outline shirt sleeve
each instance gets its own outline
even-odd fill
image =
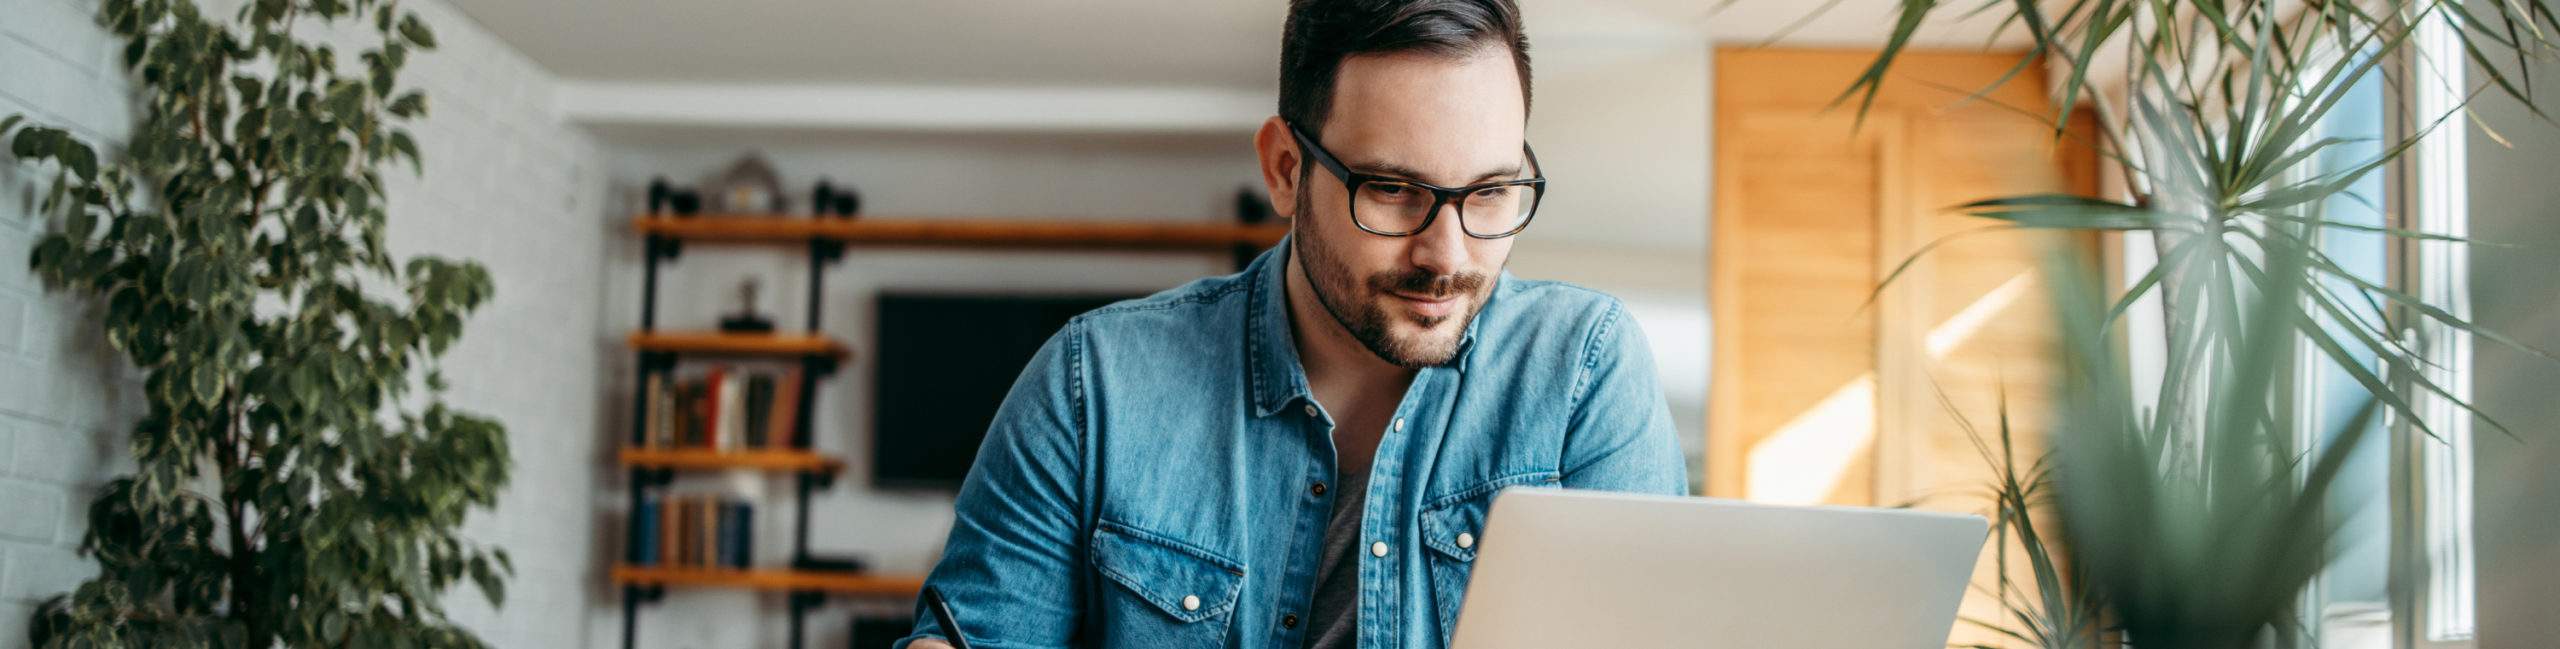
[[[1045,343],[1015,383],[999,408],[955,502],[955,521],[941,558],[926,580],[942,594],[972,646],[984,649],[1067,647],[1073,643],[1082,610],[1081,498],[1086,434],[1081,353],[1082,321],[1074,321]],[[919,598],[913,632],[893,645],[902,649],[918,637],[946,638],[946,634]]]
[[[1613,300],[1594,328],[1585,347],[1563,454],[1562,484],[1565,488],[1684,495],[1688,493],[1686,465],[1655,368],[1654,357],[1645,336],[1621,304]]]

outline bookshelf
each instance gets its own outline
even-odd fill
[[[1036,248],[1142,250],[1222,250],[1238,245],[1266,248],[1284,236],[1287,226],[1149,221],[976,219],[972,218],[864,218],[852,219],[726,215],[699,215],[686,217],[644,216],[634,219],[634,229],[642,234],[684,241],[781,243],[823,241],[860,245],[994,248]]]
[[[626,342],[631,348],[646,353],[746,356],[825,356],[840,360],[850,355],[849,347],[822,335],[790,334],[731,333],[712,331],[683,332],[638,331],[631,334]]]
[[[623,648],[637,648],[637,621],[642,604],[659,600],[671,588],[714,588],[787,593],[789,606],[788,647],[802,647],[809,610],[829,597],[913,600],[921,588],[924,576],[803,570],[790,567],[807,564],[809,501],[813,490],[829,486],[844,467],[844,461],[810,450],[810,407],[820,393],[815,386],[854,353],[850,346],[825,334],[821,323],[824,271],[852,246],[1021,250],[1091,250],[1231,253],[1238,267],[1285,236],[1287,225],[1083,219],[843,218],[796,215],[697,215],[680,217],[642,214],[632,217],[632,231],[646,241],[641,324],[625,341],[638,360],[642,379],[635,382],[634,426],[616,460],[630,476],[629,511],[640,512],[646,491],[665,487],[677,472],[755,471],[792,476],[796,484],[790,561],[779,566],[742,568],[654,565],[642,560],[640,517],[627,516],[625,554],[610,569],[610,581],[624,593]],[[661,266],[680,257],[686,243],[801,247],[807,258],[806,320],[795,332],[743,333],[657,329],[656,316]],[[749,358],[763,362],[800,363],[799,388],[787,443],[777,446],[720,449],[653,444],[649,438],[651,373],[672,380],[678,359]]]
[[[768,569],[747,570],[668,568],[619,565],[612,569],[612,581],[628,586],[690,587],[740,589],[766,591],[820,591],[855,596],[902,598],[915,598],[925,579],[920,575],[875,575]]]
[[[817,471],[832,474],[844,468],[841,460],[811,452],[785,449],[772,449],[737,451],[720,451],[704,449],[626,448],[620,453],[620,463],[625,467],[679,470],[755,470],[779,472]]]
[[[632,428],[616,459],[630,477],[623,554],[611,568],[611,580],[623,593],[623,647],[638,648],[637,623],[643,604],[659,601],[669,588],[726,588],[788,593],[790,647],[802,647],[808,612],[829,596],[912,599],[923,578],[797,569],[808,562],[809,502],[815,490],[831,486],[845,462],[812,450],[809,415],[821,381],[852,355],[850,346],[825,334],[820,320],[824,266],[841,258],[842,245],[806,237],[808,289],[806,319],[797,330],[753,333],[658,329],[659,272],[682,253],[679,235],[646,232],[641,324],[624,342],[637,357],[641,376],[634,383]],[[704,516],[677,513],[678,496],[668,490],[678,472],[752,471],[790,476],[795,488],[790,510],[792,537],[787,561],[748,561],[750,552],[705,552],[703,548],[753,547],[751,511],[735,517],[739,536],[731,536],[728,499],[717,500],[718,528],[709,543],[680,531],[684,522],[702,523]],[[773,404],[756,411],[752,395],[724,402],[729,409],[745,404],[769,423],[727,427],[724,419],[710,440],[670,441],[675,430],[702,432],[704,423],[665,412],[690,407],[697,395],[675,389],[679,362],[717,359],[798,366],[770,381]],[[729,435],[746,431],[746,442],[738,443]],[[713,240],[780,241],[784,239],[720,239]]]

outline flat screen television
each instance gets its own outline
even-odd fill
[[[888,292],[878,297],[873,438],[871,461],[874,485],[893,488],[956,489],[964,478],[1003,398],[1040,346],[1074,316],[1135,295],[1016,295],[912,293]]]

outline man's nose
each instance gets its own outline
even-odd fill
[[[1469,236],[1465,234],[1459,203],[1453,200],[1439,206],[1439,211],[1424,230],[1410,235],[1410,263],[1436,276],[1452,275],[1466,268]]]

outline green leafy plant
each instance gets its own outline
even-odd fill
[[[2280,377],[2290,370],[2311,285],[2300,251],[2275,249],[2265,260],[2241,260],[2259,271],[2269,292],[2242,298],[2236,309],[2205,314],[2236,363],[2218,367],[2200,397],[2173,410],[2146,411],[2103,327],[2107,309],[2092,281],[2062,282],[2055,294],[2065,341],[2064,360],[2071,370],[2053,433],[2061,468],[2055,481],[2064,546],[2075,554],[2082,591],[2104,606],[2108,618],[2135,647],[2173,649],[2250,649],[2268,641],[2290,647],[2299,636],[2298,596],[2332,559],[2338,524],[2326,511],[2346,462],[2370,432],[2375,399],[2368,397],[2354,416],[2307,449],[2295,443],[2296,423],[2285,405],[2292,383]],[[2087,279],[2086,260],[2067,260],[2052,272]],[[2172,358],[2170,372],[2199,371]]]
[[[2017,431],[2013,429],[2005,394],[1999,405],[1995,439],[1989,439],[1942,391],[1937,394],[1941,404],[1995,474],[1985,490],[1989,498],[1996,584],[1982,591],[1997,602],[2003,614],[1996,618],[1962,617],[1958,622],[2037,649],[2097,649],[2106,636],[2102,604],[2082,579],[2088,570],[2072,555],[2058,553],[2059,542],[2048,543],[2045,522],[2052,516],[2052,453],[2044,452],[2023,460],[2019,457]],[[2015,566],[2022,563],[2033,581],[2022,586],[2014,580]],[[1977,643],[1954,645],[1966,649],[2002,649],[1996,644]]]
[[[2222,368],[2229,378],[2209,382],[2195,401],[2163,395],[2176,409],[2156,411],[2139,398],[2105,325],[2110,311],[2078,250],[2063,250],[2049,266],[2062,333],[2065,382],[2052,436],[2056,448],[2021,467],[2005,401],[2001,404],[1996,447],[1959,412],[1955,418],[1997,474],[1991,486],[2000,578],[1995,592],[2006,619],[1965,618],[1964,623],[2040,649],[2098,649],[2118,640],[2141,648],[2230,649],[2293,645],[2298,636],[2296,597],[2333,558],[2338,521],[2325,510],[2349,459],[2372,430],[2373,399],[2310,449],[2293,444],[2295,423],[2284,403],[2292,384],[2279,378],[2291,365],[2308,279],[2297,253],[2244,262],[2263,273],[2274,292],[2243,298],[2240,310],[2205,314],[2239,362]],[[2035,580],[2024,587],[2011,582],[2012,543]],[[2059,518],[2060,534],[2048,534],[2043,521]],[[2197,370],[2184,365],[2173,356],[2171,374]],[[2172,384],[2163,392],[2187,392],[2195,386]],[[1998,645],[1975,642],[1964,649],[1997,649]]]
[[[410,57],[435,46],[433,34],[416,15],[379,0],[251,0],[226,22],[208,18],[192,0],[103,0],[98,19],[128,44],[123,53],[144,110],[120,159],[110,161],[71,133],[9,117],[0,126],[21,163],[53,172],[40,210],[53,225],[32,251],[32,266],[53,288],[94,296],[102,306],[103,339],[141,370],[148,409],[129,433],[135,472],[111,480],[93,502],[81,547],[101,568],[95,578],[39,607],[30,631],[39,647],[481,646],[444,616],[442,596],[465,578],[497,604],[512,568],[504,551],[466,540],[457,532],[469,512],[493,506],[510,470],[505,434],[498,422],[447,407],[437,360],[460,335],[464,316],[492,297],[491,279],[477,263],[422,256],[399,260],[385,249],[384,165],[418,161],[417,143],[401,124],[426,112],[425,95],[400,88],[397,74]],[[356,34],[347,40],[318,41],[315,29]],[[346,53],[329,44],[349,42],[365,49]]]
[[[2415,370],[2429,362],[2385,324],[2418,317],[2543,356],[2557,358],[2347,269],[2317,247],[2321,231],[2365,231],[2394,238],[2470,243],[2467,238],[2327,218],[2323,207],[2340,197],[2373,206],[2373,198],[2351,193],[2355,182],[2383,169],[2462,111],[2419,116],[2414,129],[2381,143],[2381,152],[2332,172],[2301,174],[2314,160],[2358,140],[2324,136],[2320,125],[2361,81],[2381,75],[2401,97],[2436,79],[2409,79],[2388,62],[2411,56],[2419,69],[2464,65],[2464,61],[2429,61],[2407,47],[2426,21],[2452,21],[2450,33],[2490,77],[2464,99],[2494,87],[2541,114],[2529,91],[2490,60],[2490,51],[2513,52],[2515,69],[2525,71],[2560,50],[2560,15],[2542,0],[2481,3],[2480,9],[2450,0],[2285,3],[2202,0],[2071,0],[2057,12],[2027,0],[1992,0],[1972,5],[1975,12],[2006,7],[2005,28],[2024,28],[2034,43],[2011,76],[2031,65],[2054,60],[2062,77],[2049,120],[2058,138],[2076,106],[2105,114],[2103,155],[2127,177],[2131,200],[2048,194],[1994,197],[1957,208],[2016,228],[2134,231],[2153,233],[2159,262],[2115,300],[2101,326],[2112,327],[2137,300],[2160,294],[2175,331],[2192,330],[2203,310],[2233,308],[2234,298],[2296,279],[2243,272],[2239,258],[2293,253],[2306,261],[2297,270],[2313,280],[2301,293],[2314,316],[2292,320],[2297,333],[2339,364],[2387,408],[2422,427],[2428,425],[2388,379],[2406,376],[2415,388],[2477,413],[2462,397]],[[1872,101],[1893,62],[1928,15],[1947,9],[1940,0],[1904,0],[1892,37],[1877,58],[1840,100]],[[2119,112],[2110,101],[2087,101],[2091,75],[2108,65],[2122,66],[2126,87]],[[2176,275],[2206,275],[2190,292],[2162,280]],[[2352,350],[2368,351],[2383,363],[2379,373],[2355,361]],[[2202,348],[2228,361],[2227,348],[2207,342]]]
[[[2087,281],[2055,283],[2073,384],[2053,434],[2061,462],[2049,472],[2041,457],[2022,475],[2007,457],[1989,459],[2002,475],[1993,488],[2001,537],[2022,543],[2037,579],[2035,596],[2011,596],[2004,554],[2001,600],[2010,618],[1974,623],[2044,649],[2104,646],[2082,626],[2100,618],[2138,647],[2219,649],[2293,640],[2296,597],[2330,557],[2336,530],[2319,513],[2340,464],[2365,433],[2360,421],[2313,448],[2295,448],[2290,371],[2297,342],[2334,364],[2372,400],[2361,418],[2389,412],[2429,437],[2437,434],[2411,401],[2419,393],[2443,399],[2502,432],[2503,427],[2423,371],[2436,365],[2393,328],[2428,323],[2553,358],[2441,307],[2358,274],[2321,250],[2323,232],[2352,231],[2400,240],[2471,244],[2463,237],[2331,218],[2324,207],[2344,200],[2384,209],[2352,188],[2458,117],[2470,98],[2494,90],[2542,115],[2525,78],[2560,47],[2560,15],[2544,0],[2463,3],[2453,0],[2230,2],[2220,0],[1902,1],[1890,39],[1869,67],[1839,98],[1864,114],[1901,53],[1932,14],[1996,12],[2002,30],[2024,30],[2031,50],[1995,87],[2035,64],[2054,70],[2054,111],[2022,115],[2052,124],[2056,138],[2079,107],[2100,114],[2102,156],[2127,179],[2129,200],[2059,195],[1996,196],[1956,208],[2016,228],[2146,232],[2160,261],[2110,301]],[[2380,77],[2397,100],[2442,80],[2413,72],[2468,64],[2487,74],[2451,111],[2421,116],[2376,144],[2379,152],[2333,170],[2315,164],[2324,157],[2353,156],[2354,139],[2323,135],[2322,122],[2364,81]],[[2157,296],[2166,317],[2164,386],[2141,400],[2106,342],[2137,302]],[[2410,45],[2429,23],[2444,24],[2466,60],[2434,60]],[[2057,536],[2036,530],[2037,512],[2053,512],[2063,523]],[[2120,96],[2094,91],[2092,78],[2121,78]],[[2085,281],[2082,261],[2059,268]]]

